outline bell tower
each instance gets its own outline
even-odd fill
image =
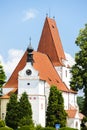
[[[33,61],[33,56],[32,51],[33,53],[33,47],[32,49],[31,43],[30,43],[27,49],[27,55],[26,64],[24,68],[20,71],[19,70],[18,77],[18,98],[20,98],[23,92],[26,92],[28,94],[28,98],[30,102],[32,107],[32,111],[33,115],[32,115],[34,123],[34,124],[38,125],[36,124],[42,124],[40,125],[44,127],[45,125],[45,85],[43,80],[40,80],[39,76],[39,72],[38,71],[34,69],[33,65],[34,59]]]

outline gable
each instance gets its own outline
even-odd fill
[[[63,83],[56,71],[50,60],[47,55],[43,54],[44,53],[36,52],[34,50],[33,54],[33,58],[34,60],[33,67],[39,72],[39,76],[41,80],[45,80],[49,85],[53,85],[57,86],[59,90],[63,91],[67,91],[67,92],[69,91],[65,84]],[[26,51],[24,55],[22,58],[15,69],[11,76],[5,85],[5,86],[2,87],[6,88],[18,88],[18,72],[23,69],[26,63],[27,53]]]
[[[51,59],[51,62],[54,63],[52,64],[56,66],[63,65],[62,60],[63,59],[65,59],[65,56],[62,45],[59,35],[56,24],[55,20],[52,19],[47,17],[45,21],[45,22],[42,33],[38,47],[37,51],[44,53]]]

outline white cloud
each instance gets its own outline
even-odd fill
[[[75,63],[75,61],[73,57],[69,54],[65,52],[66,60],[67,58],[68,63],[70,66],[71,68]]]
[[[24,51],[23,50],[11,49],[8,51],[8,55],[7,56],[8,58],[6,62],[3,57],[0,55],[0,60],[4,68],[5,74],[6,72],[7,80],[9,77],[10,76],[17,65],[24,53]]]
[[[3,58],[1,54],[0,57],[0,61],[3,65]]]
[[[24,11],[23,21],[28,21],[26,20],[34,19],[36,16],[38,12],[38,11],[34,9],[30,9],[26,11]]]

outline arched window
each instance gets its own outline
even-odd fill
[[[67,70],[65,70],[65,75],[67,78]]]
[[[76,128],[78,128],[78,122],[76,120]]]

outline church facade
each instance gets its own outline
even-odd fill
[[[70,85],[71,76],[70,69],[71,66],[69,65],[64,52],[60,38],[56,24],[55,20],[47,17],[46,18],[42,32],[37,51],[34,51],[31,46],[31,43],[24,54],[22,58],[19,62],[17,66],[11,76],[7,82],[3,87],[3,94],[1,98],[1,106],[0,115],[2,119],[5,119],[6,111],[6,104],[8,103],[10,96],[12,92],[17,94],[19,99],[24,91],[28,94],[28,97],[31,104],[33,113],[33,120],[35,124],[40,124],[45,127],[46,121],[45,123],[46,115],[46,109],[47,107],[49,94],[51,85],[55,85],[62,93],[62,95],[64,99],[64,108],[66,111],[68,116],[67,117],[67,124],[65,124],[69,127],[76,128],[80,130],[80,126],[82,117],[81,113],[79,113],[79,108],[77,104],[77,94],[75,91],[71,90]]]

